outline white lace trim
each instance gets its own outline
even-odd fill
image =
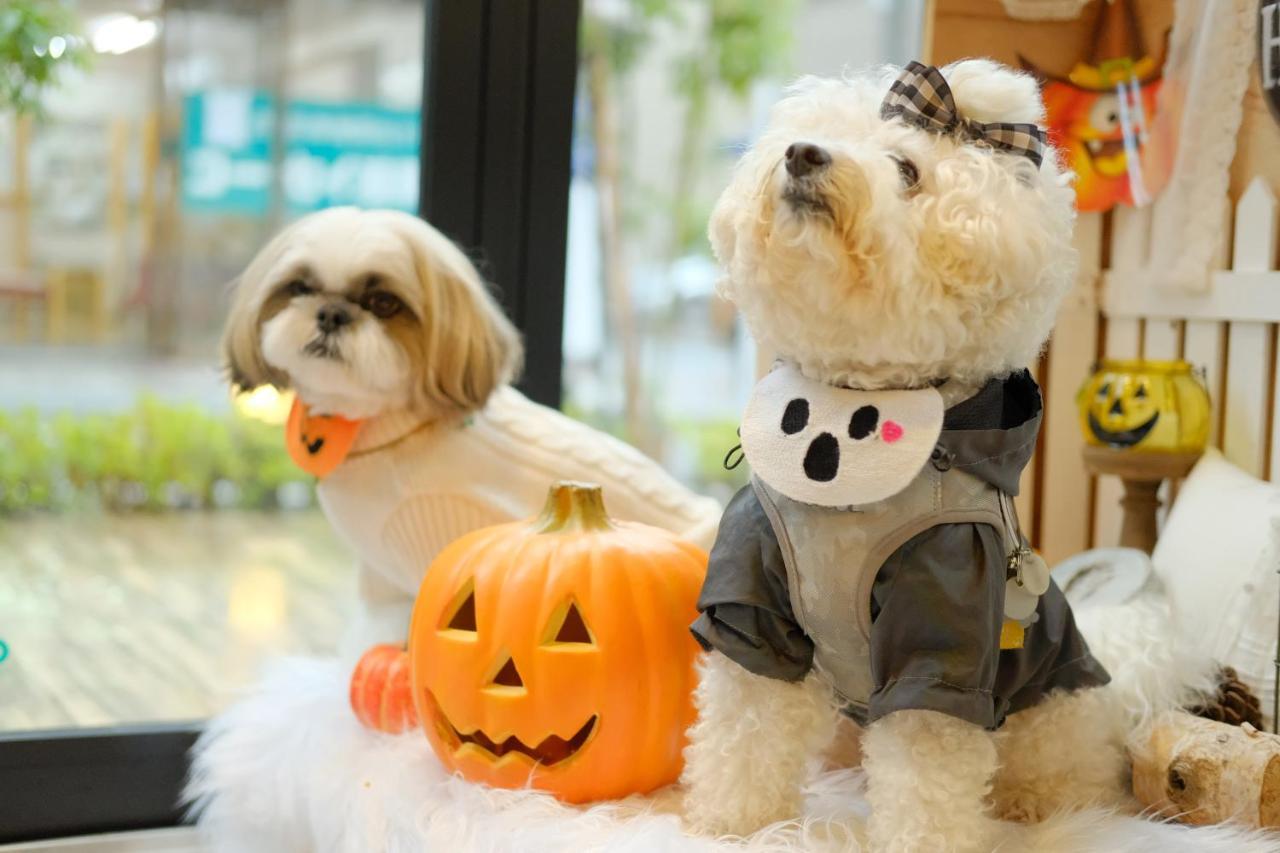
[[[1165,66],[1166,79],[1157,98],[1157,113],[1183,89],[1186,94],[1179,129],[1180,138],[1171,179],[1156,201],[1152,214],[1152,234],[1147,271],[1157,287],[1199,292],[1207,292],[1225,229],[1229,227],[1226,200],[1237,135],[1242,120],[1244,96],[1254,55],[1257,13],[1255,0],[1226,0],[1217,3],[1204,0],[1177,0],[1169,54]]]

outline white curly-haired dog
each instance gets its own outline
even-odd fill
[[[1071,180],[1037,131],[1044,111],[1035,79],[988,60],[965,60],[938,70],[914,63],[848,79],[803,78],[773,110],[767,130],[740,162],[712,217],[709,236],[724,271],[721,292],[738,306],[759,345],[780,359],[744,416],[743,443],[754,477],[724,514],[694,630],[706,649],[685,773],[687,817],[702,830],[741,834],[799,814],[806,771],[834,733],[838,706],[863,723],[872,849],[888,851],[992,850],[997,817],[1035,821],[1063,808],[1121,802],[1125,764],[1115,715],[1095,687],[1108,679],[1077,631],[1062,592],[1050,585],[1011,621],[1013,572],[1005,569],[1024,544],[1019,533],[1004,534],[1021,469],[1030,456],[1042,411],[1038,391],[1025,369],[1038,355],[1076,271]],[[944,505],[952,488],[967,489],[956,508],[932,506],[925,522],[875,519],[921,488]],[[862,460],[891,481],[905,464],[906,490],[861,507],[857,466]],[[877,523],[885,533],[861,583],[852,580],[867,544],[858,539],[819,541],[838,527]],[[752,434],[752,408],[764,413],[765,425]],[[752,457],[751,435],[763,449]]]

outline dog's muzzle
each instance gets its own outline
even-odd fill
[[[336,341],[343,329],[351,325],[354,319],[348,305],[336,301],[323,304],[316,312],[317,335],[303,347],[303,353],[311,357],[342,360],[341,350]]]
[[[793,178],[801,178],[825,171],[832,161],[831,155],[823,147],[807,142],[797,142],[789,145],[785,152],[785,167],[789,175]]]
[[[807,215],[811,214],[832,215],[832,209],[819,188],[819,179],[826,173],[832,161],[830,153],[819,145],[806,142],[796,142],[787,147],[784,157],[786,175],[781,198],[797,213]]]
[[[302,349],[303,354],[311,357],[342,361],[341,351],[336,339],[337,333],[326,333],[322,332],[305,344]]]

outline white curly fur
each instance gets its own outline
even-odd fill
[[[1071,241],[1074,208],[1069,179],[1050,150],[1038,171],[1029,160],[880,119],[878,107],[897,69],[841,80],[804,77],[773,110],[767,129],[738,165],[713,214],[709,238],[725,273],[719,291],[737,305],[760,346],[796,363],[813,379],[865,387],[908,386],[943,377],[980,381],[1031,364],[1047,337],[1058,305],[1075,276],[1076,254]],[[1043,111],[1034,79],[985,60],[969,60],[944,67],[962,113],[981,120],[1036,121]],[[796,141],[821,145],[833,162],[818,175],[792,180],[784,169],[784,150]],[[894,157],[910,158],[921,176],[918,191],[905,189]],[[789,203],[783,196],[798,191],[819,209]]]
[[[689,789],[684,808],[687,820],[699,829],[717,834],[749,832],[776,821],[788,820],[801,812],[801,790],[819,755],[835,736],[837,717],[829,690],[814,676],[795,684],[753,674],[718,653],[710,653],[699,662],[699,685],[694,696],[699,718],[690,731],[690,746],[686,748],[683,782]]]
[[[1127,763],[1123,744],[1128,732],[1123,716],[1113,714],[1104,690],[1090,690],[1073,693],[1056,693],[1032,708],[1010,716],[1003,728],[994,737],[1000,760],[992,798],[996,814],[1005,819],[1037,823],[1056,813],[1094,806],[1124,810],[1131,802],[1126,792]]]
[[[1122,723],[1122,733],[1141,728],[1167,709],[1191,706],[1216,693],[1219,664],[1193,637],[1180,630],[1171,605],[1161,590],[1153,589],[1131,603],[1115,606],[1089,608],[1075,613],[1078,626],[1089,642],[1090,648],[1112,677],[1112,682],[1100,691],[1110,706],[1107,713]]]
[[[887,715],[867,728],[863,742],[863,766],[868,778],[867,798],[872,810],[868,836],[871,849],[908,853],[986,853],[994,848],[1000,825],[983,808],[997,764],[997,753],[991,734],[969,723],[934,711],[904,710]]]

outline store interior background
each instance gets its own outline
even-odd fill
[[[66,63],[34,116],[0,113],[0,640],[8,651],[0,663],[0,731],[203,718],[221,707],[269,653],[329,651],[346,620],[350,558],[313,505],[310,485],[281,454],[278,402],[266,395],[233,402],[219,372],[217,346],[229,282],[281,224],[333,203],[417,210],[424,4],[345,0],[81,0],[65,4],[75,22],[54,51],[80,50],[85,66]],[[639,446],[692,486],[726,500],[744,476],[721,466],[756,369],[755,348],[731,308],[714,294],[716,272],[705,237],[705,220],[734,162],[788,82],[798,76],[915,57],[923,0],[585,0],[575,121],[566,280],[529,284],[565,290],[563,409]],[[615,217],[600,202],[605,186],[622,201]]]

